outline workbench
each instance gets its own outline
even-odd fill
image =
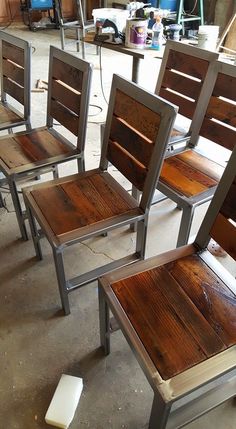
[[[94,33],[89,33],[83,38],[84,42],[97,46],[101,48],[105,48],[113,51],[131,56],[133,57],[132,64],[132,82],[138,83],[139,70],[140,66],[140,60],[147,58],[154,58],[161,59],[163,58],[164,50],[165,46],[164,45],[160,51],[152,49],[148,46],[142,49],[133,48],[129,48],[122,44],[114,44],[106,42],[96,41],[94,39]]]

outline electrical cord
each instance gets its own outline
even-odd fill
[[[108,102],[105,95],[103,85],[102,68],[102,53],[101,55],[102,41],[101,44],[99,46],[100,50],[99,48],[99,59],[100,73],[100,77],[101,89],[103,97],[107,105],[108,105]]]

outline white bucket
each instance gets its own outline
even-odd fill
[[[126,22],[126,30],[125,45],[126,47],[135,48],[139,48],[141,49],[145,47],[147,34],[147,19],[133,18],[132,19],[128,19]]]
[[[215,51],[216,49],[217,42],[219,33],[219,26],[209,25],[201,25],[203,26],[199,26],[198,37],[198,47],[201,48],[211,51]]]
[[[117,27],[118,31],[125,33],[126,25],[126,21],[129,15],[129,11],[116,8],[101,8],[97,9],[93,9],[92,11],[92,15],[94,19],[94,22],[96,26],[100,24],[102,25],[106,19],[108,19],[114,23]],[[104,32],[110,32],[112,28],[108,27],[110,28],[104,29]]]

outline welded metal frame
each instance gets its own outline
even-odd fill
[[[31,43],[22,39],[7,33],[4,31],[0,31],[0,44],[4,41],[23,50],[24,52],[24,97],[23,114],[15,108],[12,104],[7,101],[7,94],[4,90],[3,74],[1,71],[1,104],[5,107],[13,112],[21,118],[18,122],[10,123],[10,122],[2,124],[0,122],[0,131],[7,130],[12,133],[12,129],[21,126],[25,126],[27,131],[31,129],[31,117],[30,119],[31,111],[31,64],[32,48]],[[1,53],[0,58],[1,63],[0,67],[2,72],[2,63],[3,59]]]
[[[119,269],[99,279],[99,312],[101,345],[106,355],[110,354],[110,309],[136,357],[154,392],[154,396],[149,425],[149,429],[177,429],[182,427],[229,399],[236,395],[236,349],[235,345],[167,380],[163,379],[155,366],[128,317],[111,287],[113,283],[180,258],[197,253],[235,295],[236,291],[236,282],[232,275],[205,249],[210,239],[210,230],[231,185],[235,178],[236,164],[236,147],[235,147],[212,201],[193,244],[184,246],[130,266]]]
[[[9,135],[8,138],[14,138],[14,135],[18,136],[28,134],[35,131],[46,130],[74,152],[70,154],[65,154],[44,159],[37,162],[33,162],[19,167],[9,169],[7,165],[0,159],[0,169],[6,177],[5,181],[9,184],[11,194],[18,223],[23,240],[27,240],[28,238],[25,222],[27,215],[21,205],[17,189],[17,184],[31,177],[37,176],[49,171],[52,171],[54,179],[58,177],[57,165],[77,158],[78,167],[78,171],[84,171],[85,167],[84,160],[84,152],[86,137],[90,90],[91,86],[92,70],[91,64],[53,46],[50,46],[49,63],[49,70],[48,93],[46,126],[37,128],[24,132]],[[78,123],[77,150],[75,150],[75,146],[54,128],[53,119],[50,112],[52,77],[52,66],[54,58],[58,59],[74,67],[83,72],[83,81],[82,86],[79,118]],[[5,137],[0,137],[0,141]]]
[[[69,315],[70,311],[68,295],[70,291],[89,283],[96,279],[100,276],[117,268],[131,263],[145,257],[146,240],[147,230],[147,223],[151,201],[160,172],[167,144],[177,112],[176,106],[166,102],[162,99],[146,91],[135,84],[114,74],[111,90],[104,136],[104,141],[99,168],[45,183],[44,184],[26,188],[23,193],[31,227],[31,231],[37,256],[41,259],[42,255],[39,241],[41,237],[41,233],[36,230],[36,219],[43,233],[46,237],[51,245],[53,253],[57,276],[62,305],[65,313]],[[141,200],[139,204],[107,171],[108,166],[107,151],[108,144],[115,100],[115,96],[117,89],[137,100],[141,103],[161,116],[161,120],[152,155],[149,165]],[[61,183],[67,181],[83,176],[90,175],[97,172],[109,176],[109,181],[115,191],[122,193],[122,197],[126,199],[133,208],[132,212],[115,216],[83,227],[73,231],[69,231],[60,236],[55,235],[32,195],[31,191],[35,189],[45,189],[45,193],[49,185]],[[100,235],[122,226],[128,225],[133,222],[137,222],[136,247],[135,252],[127,256],[73,278],[66,280],[63,258],[63,254],[67,247],[95,236]]]

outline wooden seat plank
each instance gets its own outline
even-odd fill
[[[224,169],[224,167],[211,160],[195,151],[191,150],[187,150],[175,156],[175,157],[186,163],[186,164],[208,176],[214,180],[219,181],[223,173]]]
[[[7,122],[12,123],[20,121],[18,120],[22,121],[22,117],[18,115],[5,105],[1,104],[0,105],[0,124],[9,123]]]
[[[104,181],[102,174],[94,174],[89,177],[69,180],[64,183],[60,183],[54,186],[49,186],[46,194],[43,189],[32,189],[31,193],[36,202],[40,210],[44,215],[55,235],[60,235],[78,228],[89,225],[102,220],[110,218],[118,214],[129,212],[136,204],[132,205],[128,204],[125,200],[110,187],[108,187],[107,181]],[[53,199],[54,207],[49,208]],[[57,208],[55,215],[53,215],[53,209],[55,212],[55,205]],[[105,195],[102,194],[105,188]],[[66,215],[61,215],[61,213],[66,213]],[[101,185],[103,181],[103,187]]]
[[[189,257],[182,258],[170,263],[165,266],[173,278],[178,282],[194,304],[196,306],[224,343],[228,347],[236,343],[236,334],[235,330],[236,318],[236,297],[234,294],[210,268],[202,261],[198,255],[188,256]]]
[[[193,366],[213,354],[223,349],[224,345],[217,335],[206,322],[198,310],[178,287],[177,282],[166,272],[161,269],[156,268],[118,282],[111,285],[115,294],[139,336],[147,351],[164,380],[170,378],[182,371]],[[185,304],[180,313],[180,296]],[[181,344],[181,347],[176,347],[176,344]],[[194,328],[192,324],[194,320]]]
[[[162,168],[160,180],[172,188],[184,195],[190,197],[201,193],[212,187],[217,185],[217,181],[212,179],[208,176],[201,172],[196,170],[190,166],[184,163],[175,156],[170,157],[165,160]]]

